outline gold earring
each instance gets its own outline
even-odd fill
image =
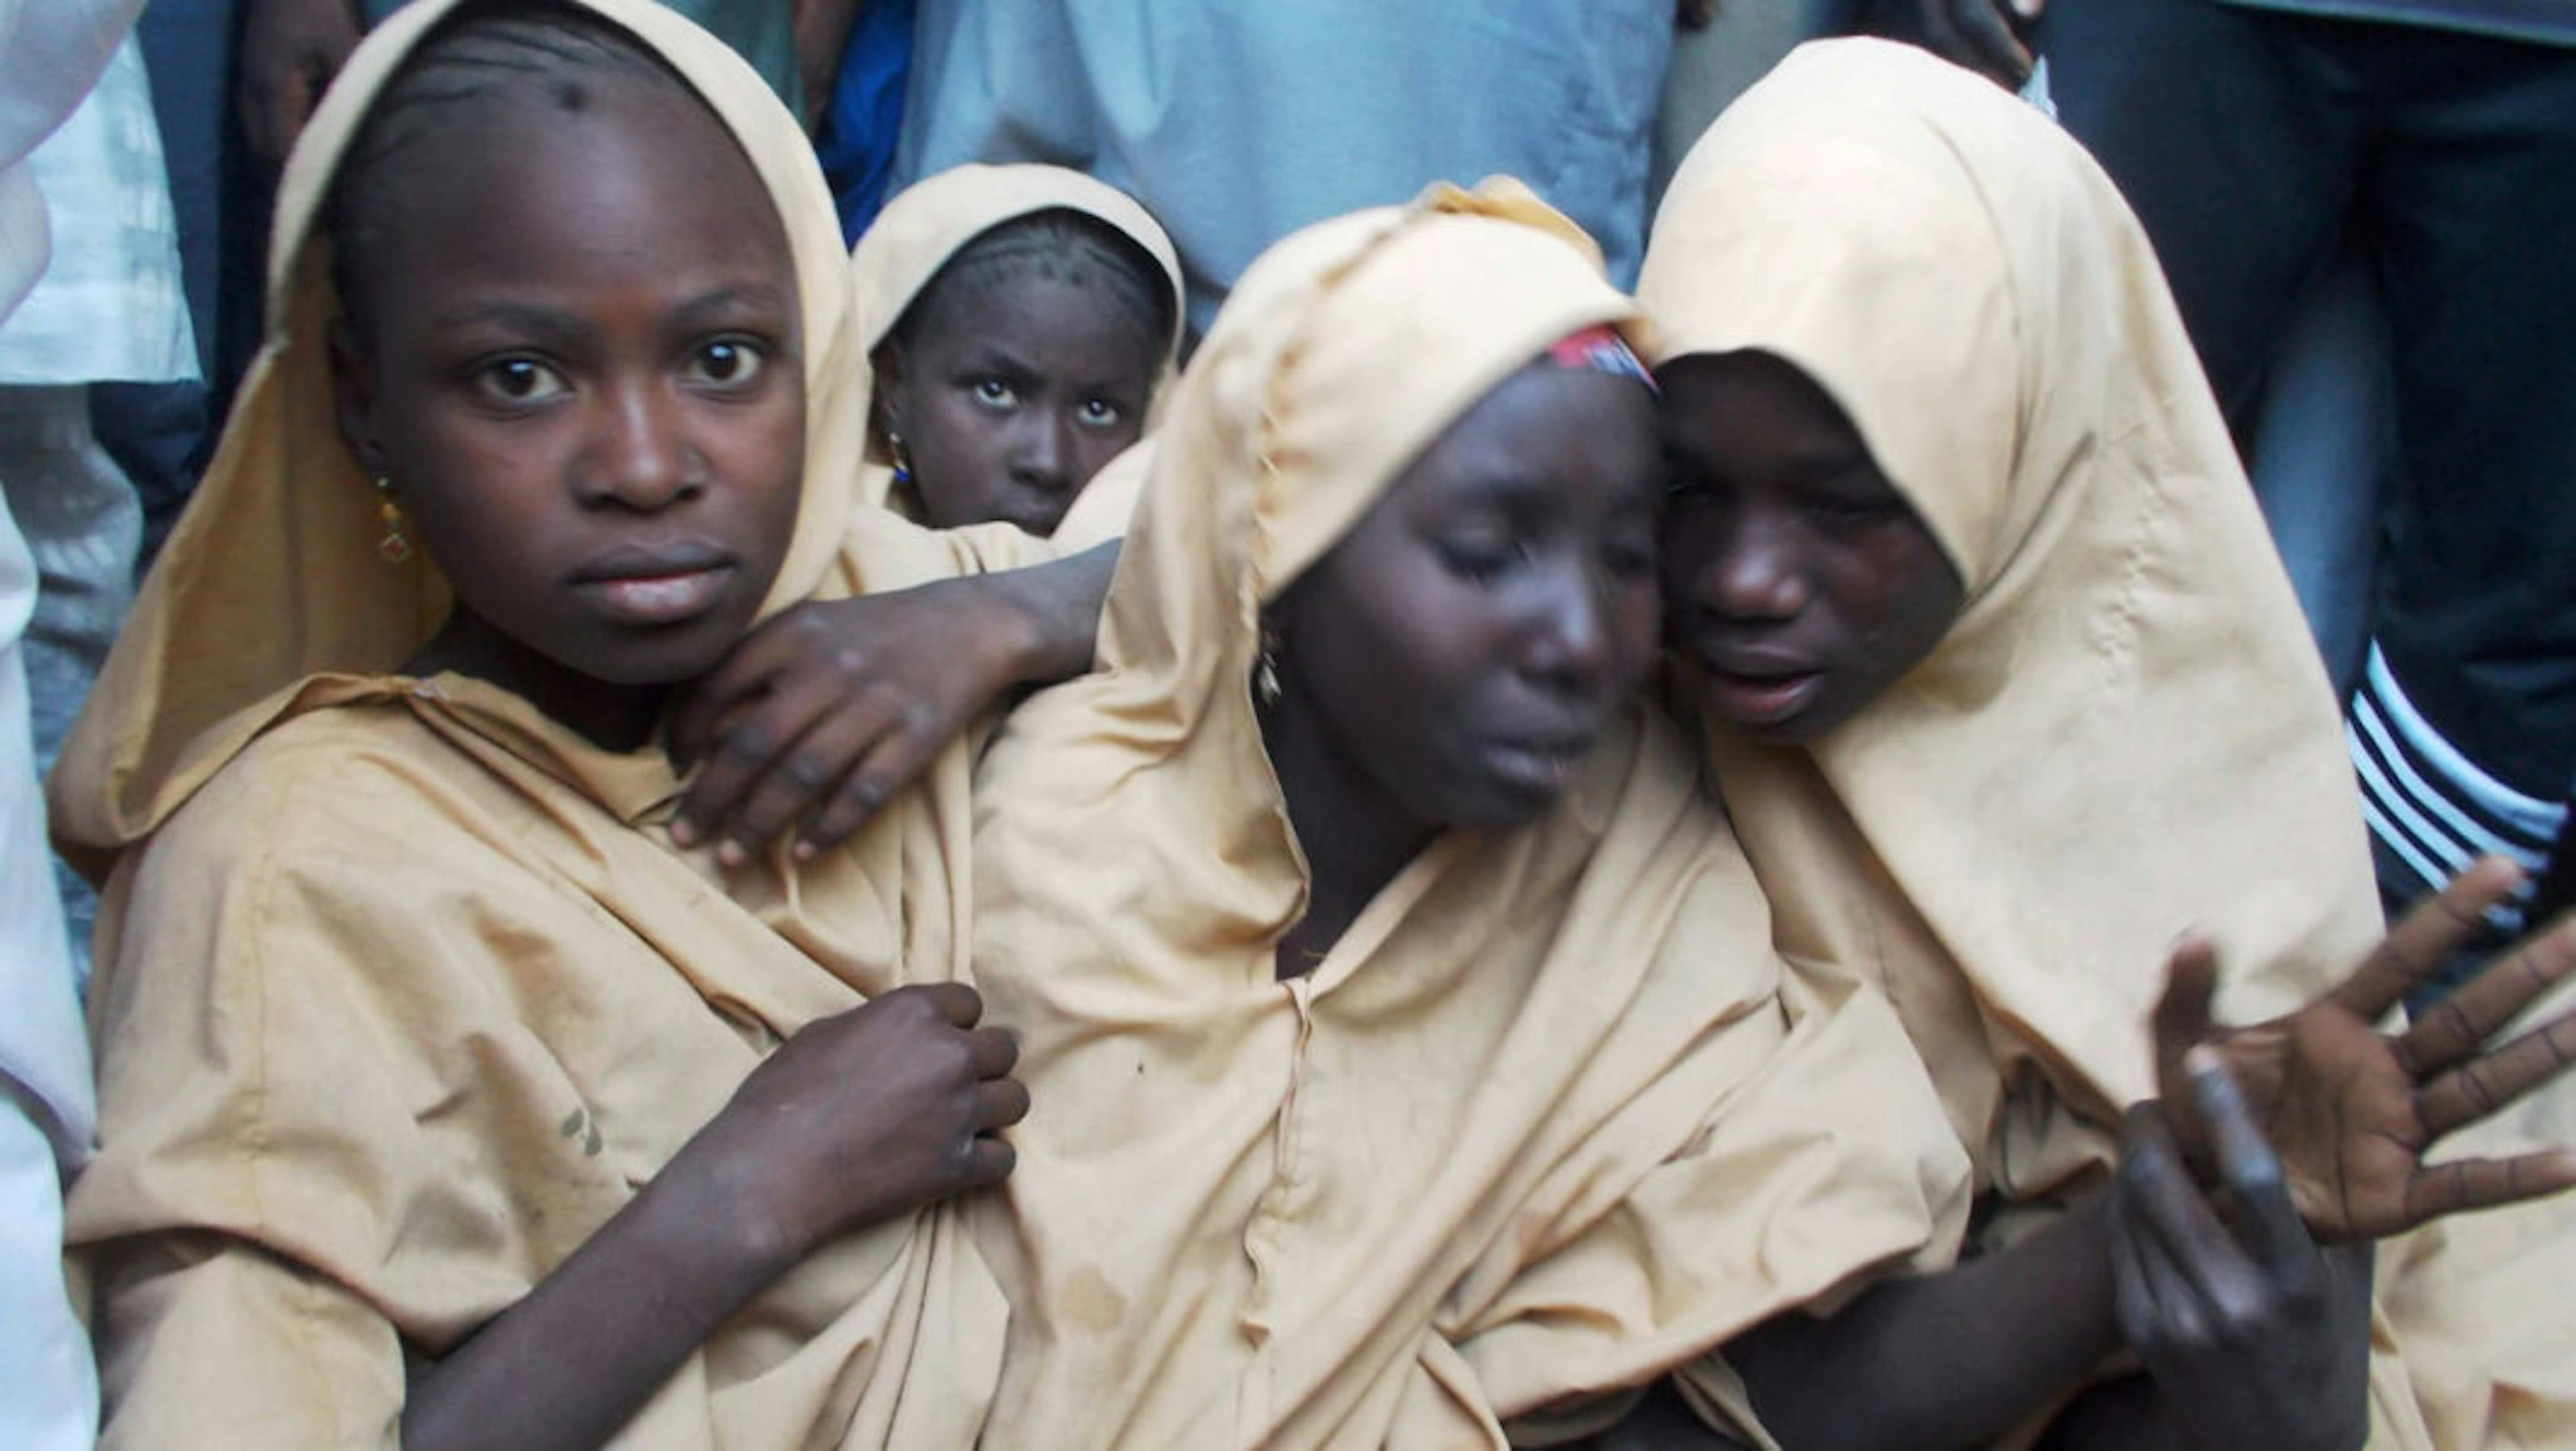
[[[1278,659],[1283,643],[1275,628],[1266,623],[1260,629],[1260,647],[1254,675],[1254,686],[1259,703],[1265,707],[1275,707],[1281,696],[1283,687],[1278,672]]]
[[[404,515],[392,496],[389,479],[379,476],[375,485],[380,497],[380,515],[384,532],[377,545],[377,552],[388,564],[399,565],[408,561],[414,550],[404,531]]]

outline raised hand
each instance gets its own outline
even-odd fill
[[[2565,1150],[2427,1164],[2425,1157],[2440,1138],[2487,1117],[2576,1064],[2576,1011],[2489,1050],[2487,1041],[2576,969],[2576,916],[2528,937],[2400,1034],[2382,1034],[2376,1025],[2468,938],[2484,912],[2506,900],[2522,879],[2510,862],[2488,858],[2407,915],[2346,981],[2296,1012],[2248,1027],[2218,1031],[2209,1020],[2216,961],[2206,943],[2187,943],[2172,957],[2167,990],[2153,1017],[2161,1091],[2179,1145],[2206,1174],[2213,1136],[2191,1107],[2185,1056],[2203,1042],[2217,1049],[2279,1160],[2298,1213],[2319,1242],[2336,1243],[2395,1235],[2447,1214],[2519,1202],[2576,1187],[2576,1153]]]
[[[887,1219],[923,1204],[1001,1182],[1015,1165],[1015,1152],[997,1133],[1026,1115],[1027,1089],[1009,1076],[1018,1055],[1014,1041],[998,1028],[979,1027],[980,995],[960,983],[902,987],[856,1009],[807,1025],[750,1075],[721,1112],[675,1158],[670,1171],[704,1176],[716,1203],[729,1207],[740,1230],[782,1268],[838,1233]]]
[[[2362,1445],[2368,1434],[2369,1290],[2365,1279],[2318,1248],[2292,1200],[2281,1163],[2267,1145],[2217,1051],[2203,1047],[2188,1057],[2192,1104],[2213,1139],[2225,1213],[2195,1183],[2159,1104],[2134,1107],[2124,1124],[2122,1162],[2113,1199],[2111,1248],[2116,1316],[2124,1339],[2154,1380],[2160,1411],[2184,1428],[2197,1447],[2343,1451]]]

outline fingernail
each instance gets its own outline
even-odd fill
[[[820,851],[819,845],[813,841],[800,839],[794,846],[793,853],[796,860],[801,863],[812,860]]]
[[[670,826],[670,834],[675,844],[684,849],[693,848],[699,840],[699,833],[692,823],[683,818],[673,820]]]
[[[733,840],[726,840],[717,846],[716,855],[720,864],[727,868],[740,867],[748,858],[748,854],[743,846]]]
[[[2187,1050],[2183,1062],[2186,1073],[2196,1079],[2213,1079],[2227,1081],[2223,1056],[2213,1047],[2203,1044]]]

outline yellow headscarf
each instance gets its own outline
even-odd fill
[[[1643,342],[1632,306],[1603,281],[1591,243],[1514,182],[1333,220],[1288,237],[1248,270],[1178,387],[1103,622],[1100,672],[1024,704],[986,759],[978,801],[976,971],[995,1018],[1019,1031],[1034,1104],[1006,1200],[972,1210],[978,1241],[1013,1301],[1012,1342],[986,1448],[1087,1445],[1501,1447],[1500,1421],[1568,1410],[1643,1383],[1758,1320],[1888,1264],[1940,1259],[1956,1244],[1965,1166],[1889,1013],[1868,994],[1820,994],[1779,970],[1756,892],[1675,731],[1633,712],[1540,824],[1501,835],[1447,833],[1385,888],[1309,976],[1278,981],[1273,946],[1305,909],[1308,880],[1250,699],[1261,609],[1347,532],[1417,454],[1486,392],[1570,330],[1607,322]]]
[[[2173,941],[2198,928],[2220,948],[2222,1020],[2253,1021],[2305,1002],[2358,962],[2381,928],[2356,793],[2327,679],[2146,237],[2110,182],[2072,139],[1995,86],[1906,46],[1850,39],[1805,45],[1719,119],[1686,159],[1662,205],[1639,290],[1661,333],[1659,360],[1756,349],[1793,363],[1834,398],[1960,573],[1967,603],[1942,643],[1885,695],[1808,749],[1766,747],[1705,719],[1707,755],[1787,951],[1877,984],[1895,1002],[1989,1191],[2005,1201],[2037,1201],[2113,1159],[2118,1108],[2155,1091],[2147,1021]],[[2445,1363],[2437,1386],[2396,1356],[2421,1335],[2382,1318],[2373,1361],[2374,1446],[2475,1444],[2429,1433],[2485,1414],[2484,1370]],[[2459,1311],[2435,1229],[2392,1244],[2382,1258],[2383,1309],[2421,1326]],[[1998,1239],[2035,1220],[2000,1214]]]
[[[389,675],[431,634],[447,605],[446,585],[420,558],[397,568],[376,557],[372,496],[334,428],[323,334],[336,306],[314,220],[339,160],[379,92],[457,0],[415,0],[362,43],[298,144],[281,201],[272,331],[201,492],[153,579],[54,783],[66,837],[116,865],[105,895],[92,1009],[100,1062],[101,1152],[67,1206],[67,1243],[95,1275],[108,1446],[393,1446],[410,1364],[445,1352],[523,1296],[637,1194],[782,1040],[902,983],[962,976],[967,898],[966,748],[956,746],[844,847],[797,866],[780,853],[728,873],[659,830],[678,784],[662,751],[605,752],[486,681]],[[618,1445],[951,1448],[972,1442],[997,1375],[1006,1306],[945,1207],[843,1237],[776,1281],[687,1360],[621,1435]],[[675,68],[748,153],[786,224],[802,299],[810,465],[792,548],[767,606],[952,574],[972,564],[959,544],[849,503],[861,415],[842,252],[822,179],[797,125],[747,65],[691,23],[646,0],[580,0]]]
[[[76,863],[102,876],[109,857],[151,830],[284,707],[294,688],[316,676],[377,675],[399,669],[444,622],[451,592],[424,555],[390,566],[375,550],[383,531],[372,484],[342,440],[335,417],[327,332],[339,309],[319,219],[331,182],[374,99],[426,30],[455,5],[409,4],[352,56],[300,137],[281,184],[271,251],[268,338],[242,385],[215,456],[137,601],[55,772],[52,807],[57,842]],[[575,0],[626,27],[677,70],[727,125],[779,208],[800,288],[806,392],[806,478],[791,547],[762,611],[764,616],[808,597],[901,587],[956,570],[960,558],[1018,564],[1052,557],[1054,550],[1015,544],[995,529],[937,541],[857,503],[857,467],[867,412],[867,359],[853,323],[849,275],[828,190],[801,128],[733,52],[662,7],[625,0]]]
[[[1789,931],[1833,932],[1905,1009],[1963,981],[1995,1042],[1926,1040],[1929,1058],[2037,1058],[2063,1095],[2098,1121],[2154,1089],[2145,1023],[2176,936],[2196,926],[2223,954],[2222,1012],[2260,1017],[2304,1000],[2358,960],[2380,926],[2356,797],[2327,680],[2147,241],[2111,184],[2075,143],[2008,94],[1905,46],[1853,40],[1805,46],[1719,120],[1685,161],[1659,215],[1639,294],[1662,331],[1659,359],[1757,349],[1797,365],[1844,408],[1886,475],[1924,520],[1968,587],[1964,611],[1928,658],[1857,717],[1808,750],[1765,748],[1710,722],[1710,753],[1739,833]],[[2047,1153],[2031,1175],[2001,1165],[2007,1194],[2035,1192],[2073,1165]],[[1962,1136],[1985,1159],[1987,1124],[1963,1115]]]
[[[1147,412],[1147,431],[1159,415],[1187,319],[1181,263],[1169,236],[1148,211],[1128,194],[1075,170],[1043,164],[967,164],[925,178],[893,197],[851,250],[850,266],[856,289],[856,327],[865,387],[873,387],[873,370],[866,365],[908,309],[952,256],[984,233],[1007,222],[1046,211],[1071,210],[1111,228],[1148,254],[1164,278],[1173,321]],[[886,440],[870,426],[859,490],[864,502],[901,509],[909,506],[892,491],[894,458]],[[1123,502],[1132,502],[1132,483],[1119,491]],[[1125,507],[1114,512],[1123,526]]]

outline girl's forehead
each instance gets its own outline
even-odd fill
[[[713,111],[678,83],[616,72],[584,76],[577,98],[545,77],[526,77],[449,106],[443,123],[394,148],[352,158],[364,170],[344,173],[340,185],[354,192],[354,224],[379,235],[426,229],[471,242],[480,231],[502,246],[530,249],[535,238],[577,236],[601,252],[658,250],[708,227],[728,230],[748,253],[787,252],[778,210],[757,170]]]

